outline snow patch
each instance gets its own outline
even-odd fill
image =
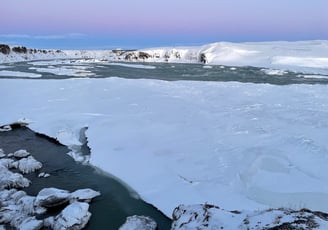
[[[261,72],[262,70],[265,74],[270,75],[279,75],[281,76],[288,73],[287,71],[275,69],[261,69]]]

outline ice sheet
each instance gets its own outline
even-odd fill
[[[178,204],[211,203],[230,210],[251,209],[286,206],[296,208],[301,207],[315,210],[328,211],[326,204],[328,200],[327,143],[326,138],[328,131],[328,85],[300,85],[278,86],[266,84],[257,84],[229,82],[191,82],[185,81],[169,82],[154,80],[138,80],[109,78],[99,79],[36,80],[2,79],[0,86],[0,98],[7,98],[1,102],[0,123],[7,124],[23,118],[32,120],[30,127],[36,131],[56,138],[73,149],[78,149],[81,129],[88,127],[86,134],[91,151],[90,163],[118,177],[132,187],[147,201],[153,204],[169,216]]]

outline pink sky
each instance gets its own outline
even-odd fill
[[[326,12],[328,8],[328,1],[324,0],[204,0],[166,0],[137,0],[55,0],[2,0],[1,6],[0,23],[1,30],[0,41],[6,41],[10,35],[50,36],[77,33],[101,40],[107,37],[110,44],[112,38],[117,44],[122,39],[124,44],[130,43],[136,45],[134,41],[144,39],[153,44],[186,43],[204,43],[212,41],[244,41],[279,40],[328,39],[328,16]]]

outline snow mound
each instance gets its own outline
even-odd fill
[[[18,150],[14,152],[13,156],[17,158],[23,158],[29,156],[30,154],[27,150],[23,149],[19,150]]]

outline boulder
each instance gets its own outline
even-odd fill
[[[45,207],[46,208],[50,208],[62,205],[68,202],[70,198],[70,194],[68,191],[55,188],[45,188],[41,190],[36,197],[34,205],[37,206]]]
[[[51,226],[54,230],[60,230],[64,229],[77,230],[84,228],[88,222],[91,216],[91,212],[88,212],[89,204],[80,202],[73,202],[73,203],[69,205],[58,215],[54,218],[52,222],[50,221],[48,220],[48,226],[50,222]]]
[[[85,202],[89,202],[94,198],[100,195],[100,193],[91,189],[87,188],[88,189],[80,189],[75,191],[71,193],[71,200],[75,200]]]
[[[29,156],[30,154],[27,150],[23,149],[22,149],[20,150],[19,150],[15,152],[14,152],[13,156],[17,158],[23,158]]]

